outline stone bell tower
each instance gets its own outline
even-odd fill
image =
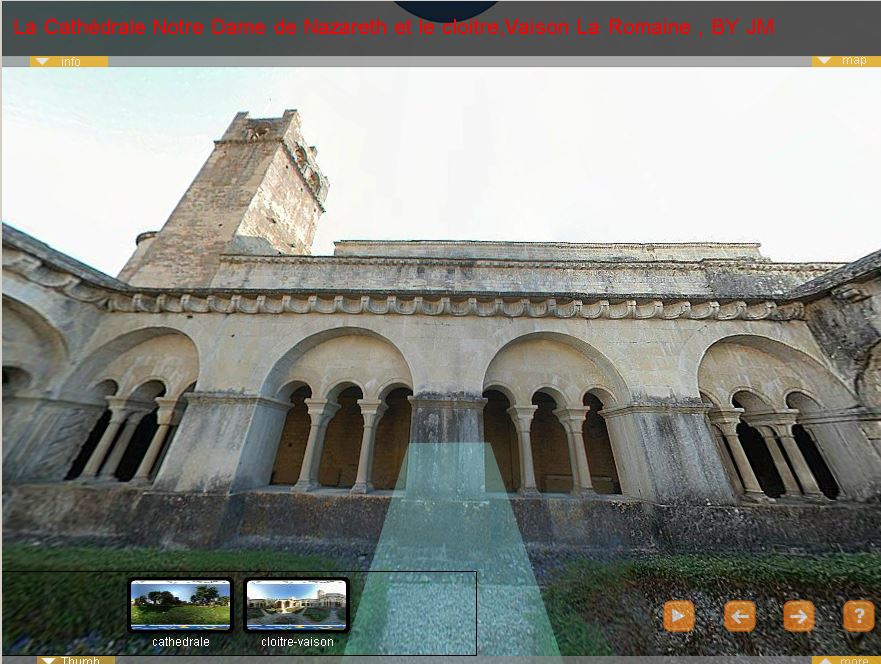
[[[307,146],[301,134],[299,113],[290,109],[280,118],[251,119],[246,112],[238,113],[161,230],[142,234],[138,237],[136,250],[118,277],[134,286],[209,288],[220,270],[223,255],[258,255],[309,254],[329,184],[316,163],[317,148]]]

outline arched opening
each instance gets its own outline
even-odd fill
[[[296,483],[300,472],[310,431],[311,421],[305,401],[312,396],[311,388],[307,385],[301,385],[294,390],[290,398],[292,406],[287,414],[280,438],[269,484],[278,485],[292,485]]]
[[[821,492],[832,501],[840,495],[840,487],[824,457],[817,440],[811,431],[798,421],[792,428],[793,436]],[[820,413],[824,411],[823,407],[812,398],[806,394],[796,391],[787,395],[786,402],[788,407],[799,411],[799,418],[805,415]]]
[[[508,410],[511,406],[508,397],[499,390],[489,389],[482,394],[487,401],[483,410],[484,426],[484,439],[492,453],[501,478],[504,490],[508,492],[517,491],[520,487],[521,472],[519,458],[519,446],[517,432]],[[487,476],[487,490],[502,490],[502,487],[491,486],[492,477]]]
[[[554,398],[545,392],[539,391],[532,396],[532,404],[537,406],[530,429],[535,472],[538,489],[544,493],[570,493],[574,488],[573,475],[569,457],[567,438],[564,428],[553,411],[559,407]]]
[[[170,422],[168,431],[163,442],[162,447],[155,461],[149,471],[148,480],[152,481],[158,473],[172,444],[181,422],[186,412],[188,405],[187,395],[195,390],[196,383],[191,383],[178,398],[174,406],[174,412]]]
[[[68,480],[78,478],[109,425],[112,413],[109,408],[105,408],[95,424],[90,431],[85,441],[71,465],[64,479]],[[100,382],[95,388],[96,396],[103,397],[112,396],[116,394],[118,387],[114,381],[109,380]]]
[[[151,381],[136,389],[131,398],[132,400],[152,402],[153,406],[150,411],[143,415],[138,422],[115,468],[107,468],[119,481],[127,482],[133,478],[146,454],[158,428],[157,412],[159,407],[155,400],[166,395],[165,385],[158,381]],[[115,456],[111,449],[111,459]],[[123,441],[117,440],[117,444],[122,444]]]
[[[736,427],[737,435],[762,491],[770,497],[777,498],[784,494],[786,490],[783,480],[776,466],[767,442],[759,431],[742,420]],[[740,390],[732,399],[732,405],[747,412],[766,411],[768,407],[754,394]],[[771,444],[776,445],[785,460],[784,452],[776,439]]]
[[[31,377],[29,373],[23,369],[13,366],[2,366],[2,389],[4,397],[12,396],[17,392],[28,388],[31,382]]]
[[[364,395],[358,386],[351,386],[342,390],[336,397],[336,402],[340,407],[327,425],[323,450],[318,471],[318,484],[326,487],[351,488],[355,482],[363,433],[363,419],[357,402]]]
[[[391,391],[384,399],[387,409],[378,422],[375,437],[372,477],[373,489],[390,490],[397,488],[404,488],[405,478],[401,474],[409,440],[412,413],[409,398],[413,393],[409,388],[401,387]]]
[[[588,460],[593,488],[597,494],[621,494],[621,485],[606,423],[600,412],[605,407],[602,401],[594,394],[588,392],[583,399],[583,405],[590,407],[582,427],[583,439]]]
[[[142,417],[135,430],[130,442],[113,475],[122,482],[126,482],[132,479],[145,455],[150,444],[158,428],[157,414],[158,406]]]
[[[780,497],[786,491],[781,477],[774,464],[773,460],[764,440],[759,431],[744,422],[740,422],[737,426],[737,435],[762,491],[767,495],[774,498]]]
[[[794,438],[799,448],[822,493],[831,500],[837,499],[840,489],[831,471],[813,438],[805,427],[796,423],[792,428]]]

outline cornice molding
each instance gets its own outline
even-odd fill
[[[347,314],[503,317],[508,318],[617,319],[789,321],[804,319],[804,306],[799,302],[778,302],[772,299],[749,302],[742,300],[715,300],[707,298],[667,297],[583,299],[543,295],[527,296],[490,295],[471,297],[436,294],[379,294],[292,292],[262,292],[254,290],[238,293],[228,290],[190,292],[168,289],[111,288],[94,284],[66,270],[59,269],[43,260],[13,247],[5,246],[2,268],[26,280],[59,292],[73,299],[109,312],[155,314]]]

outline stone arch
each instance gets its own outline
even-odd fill
[[[30,378],[28,389],[45,390],[51,388],[65,367],[69,354],[68,343],[60,330],[50,323],[48,319],[31,307],[13,298],[3,295],[2,302],[3,367],[11,367],[27,373]]]
[[[86,463],[109,425],[111,417],[110,407],[105,407],[99,418],[91,430],[70,467],[64,479],[74,479],[80,475]],[[99,382],[91,388],[92,393],[104,399],[108,397],[117,395],[119,387],[114,380],[105,380]]]
[[[841,446],[831,439],[812,441],[802,427],[796,428],[799,418],[804,416],[794,404],[799,403],[815,414],[820,407],[815,395],[821,395],[828,411],[842,411],[857,405],[853,394],[831,370],[808,354],[778,340],[757,335],[731,335],[717,340],[706,349],[698,368],[698,388],[702,394],[709,395],[716,406],[709,411],[709,419],[720,424],[720,430],[728,429],[723,435],[735,461],[740,447],[748,460],[737,467],[739,481],[748,494],[757,481],[762,492],[771,497],[802,495],[819,496],[818,480],[822,477],[827,497],[836,492],[828,480],[831,473],[823,458],[837,455],[833,448]]]
[[[169,327],[151,327],[136,330],[117,336],[91,352],[65,381],[64,392],[87,394],[92,387],[110,380],[119,387],[109,401],[111,410],[116,409],[118,424],[108,435],[111,439],[100,442],[92,452],[103,458],[96,460],[105,475],[112,464],[112,475],[130,480],[158,427],[158,397],[173,402],[198,381],[199,361],[196,345],[187,335]],[[74,464],[90,438],[89,433],[104,414],[103,396],[93,400],[103,405],[72,409],[62,417],[48,445],[47,455],[64,467],[60,474],[69,476],[79,464]],[[90,456],[82,470],[83,477],[90,477],[96,465]],[[123,450],[116,444],[125,435]],[[121,455],[125,455],[126,459],[120,469]]]
[[[584,445],[590,471],[592,485],[597,494],[622,494],[621,483],[617,466],[617,456],[613,450],[612,440],[602,412],[613,404],[608,404],[601,399],[602,394],[608,399],[612,398],[611,394],[603,390],[591,389],[583,395],[583,405],[590,408],[587,412],[582,427],[582,444]]]
[[[47,429],[57,414],[44,406],[47,402],[39,400],[56,391],[62,375],[68,368],[68,344],[62,332],[46,317],[32,307],[4,294],[2,301],[2,330],[3,390],[2,394],[3,476],[8,482],[28,475],[33,469],[45,470],[45,463],[42,458],[45,448]]]
[[[311,426],[301,454],[295,454],[298,461],[296,489],[309,491],[320,486],[348,487],[355,491],[370,491],[370,481],[355,485],[361,460],[361,448],[366,437],[363,412],[370,412],[371,426],[365,473],[368,477],[374,466],[376,435],[384,441],[391,424],[382,425],[382,406],[396,390],[403,388],[412,392],[413,381],[409,366],[399,349],[385,337],[367,329],[347,327],[320,332],[300,341],[276,362],[262,385],[261,393],[271,398],[289,399],[298,386],[309,385],[310,397],[302,397]],[[404,408],[409,411],[409,401],[402,405],[397,398],[394,420]],[[293,426],[300,427],[299,441],[306,431],[303,416]],[[388,445],[381,445],[380,464],[384,464]],[[282,479],[276,469],[274,481],[281,483]],[[405,424],[409,433],[409,416]],[[396,432],[401,426],[391,426]]]
[[[568,447],[567,434],[555,411],[563,406],[545,389],[538,390],[532,395],[530,402],[537,407],[530,428],[530,434],[537,487],[542,493],[568,493],[574,491],[575,471],[572,465]]]
[[[357,472],[364,426],[364,421],[358,401],[364,398],[364,392],[359,385],[351,381],[344,381],[332,387],[328,394],[328,401],[332,401],[339,407],[330,419],[326,427],[324,445],[318,469],[318,484],[323,487],[350,488],[354,486]]]
[[[270,397],[284,397],[283,390],[295,381],[309,384],[316,395],[327,395],[334,386],[347,381],[357,385],[361,388],[366,398],[376,399],[387,386],[394,383],[404,384],[413,389],[412,371],[399,348],[387,338],[371,330],[355,327],[342,327],[316,333],[300,341],[277,360],[264,381],[260,393]]]
[[[785,396],[789,391],[798,390],[827,395],[825,401],[830,408],[843,408],[855,405],[854,396],[843,382],[822,363],[804,351],[772,338],[753,334],[738,334],[720,338],[711,343],[700,356],[697,373],[697,389],[713,395],[719,402],[730,403],[730,399],[737,390],[747,390],[763,397],[772,408],[785,408]]]
[[[495,460],[502,486],[493,486],[498,480],[488,471],[486,481],[488,490],[513,492],[521,488],[521,473],[518,435],[509,411],[512,406],[512,392],[498,386],[492,386],[483,392],[483,396],[486,400],[483,413],[484,439]]]
[[[615,403],[629,400],[629,392],[623,379],[614,367],[611,361],[589,344],[569,335],[553,332],[537,332],[518,337],[504,345],[489,362],[484,379],[484,390],[504,385],[515,403],[521,405],[529,404],[533,394],[540,389],[556,391],[556,399],[562,400],[560,407],[580,405],[585,387],[590,386],[615,396]]]
[[[403,463],[409,443],[412,414],[410,399],[413,393],[409,386],[396,382],[385,387],[379,394],[386,409],[380,418],[376,427],[374,456],[372,460],[371,480],[373,488],[380,490],[403,489],[407,480],[402,473],[404,467]]]
[[[291,407],[286,416],[276,453],[275,459],[270,478],[270,484],[293,485],[297,481],[305,452],[311,424],[306,400],[312,398],[313,394],[310,386],[302,381],[293,381],[283,387],[280,395],[291,403]]]
[[[810,425],[806,426],[802,423],[805,416],[822,414],[825,410],[815,398],[801,391],[793,391],[786,395],[786,403],[789,408],[798,411],[799,415],[797,421],[792,427],[793,437],[814,476],[821,491],[829,499],[836,499],[840,494],[840,486],[817,441],[817,433],[811,430]]]
[[[120,481],[127,482],[133,478],[145,456],[150,445],[158,429],[158,412],[159,408],[158,399],[165,396],[168,392],[165,381],[151,376],[133,390],[128,398],[129,402],[143,403],[148,410],[138,421],[114,468],[108,470]],[[114,450],[110,449],[109,459],[114,459]],[[123,441],[117,440],[116,445],[120,445]]]

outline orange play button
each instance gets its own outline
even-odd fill
[[[693,630],[695,621],[695,616],[694,605],[691,601],[685,600],[673,600],[665,602],[664,606],[663,617],[665,630],[669,632],[688,632]]]

